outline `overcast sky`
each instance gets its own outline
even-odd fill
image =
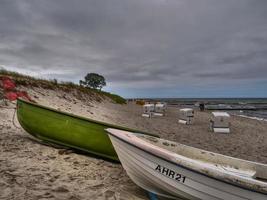
[[[77,82],[89,72],[99,73],[105,77],[108,85],[105,89],[127,97],[267,97],[267,0],[262,0],[0,0],[0,67],[40,77],[53,78]]]

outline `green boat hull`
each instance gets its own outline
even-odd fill
[[[145,134],[152,135],[152,134],[147,133],[118,126],[112,125],[89,119],[63,112],[40,105],[33,103],[21,99],[17,99],[17,117],[20,124],[28,133],[37,138],[47,142],[51,142],[56,144],[81,150],[98,156],[116,161],[119,161],[117,155],[107,134],[105,130],[107,128],[115,128],[128,131]]]

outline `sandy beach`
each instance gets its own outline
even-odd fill
[[[15,118],[14,125],[12,120],[14,112],[15,103],[8,103],[8,105],[1,104],[0,114],[0,199],[69,199],[73,200],[80,199],[120,199],[131,200],[148,199],[147,194],[130,180],[120,164],[113,163],[100,159],[94,158],[76,151],[57,148],[41,144],[32,139],[30,135],[23,130]],[[29,89],[21,87],[20,90],[26,90],[33,99],[38,103],[64,111],[106,122],[157,134],[161,137],[167,139],[195,147],[231,156],[267,164],[267,122],[261,121],[235,116],[231,116],[231,134],[215,134],[209,131],[209,119],[212,115],[208,112],[195,111],[195,121],[193,125],[187,126],[178,123],[178,107],[169,107],[166,116],[162,117],[148,118],[141,117],[142,107],[132,103],[125,105],[114,104],[110,99],[106,98],[98,99],[85,96],[79,96],[74,92],[65,93],[59,90],[47,90],[37,87]]]

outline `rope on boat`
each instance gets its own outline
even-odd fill
[[[15,123],[15,118],[17,109],[16,105],[15,107],[11,107],[0,105],[0,108],[9,109],[14,109],[13,117],[12,118],[12,122],[15,128],[20,129],[20,127],[18,127]],[[14,105],[12,101],[11,103]]]
[[[15,119],[17,108],[16,107],[12,107],[0,106],[0,108],[9,109],[14,109],[13,117],[12,118],[12,122],[15,128],[20,129],[20,127],[18,127],[15,123]]]
[[[12,121],[13,124],[15,128],[20,129],[20,127],[18,127],[15,123],[15,118],[17,111],[16,113],[17,109],[16,106],[14,109],[13,107],[14,111]]]

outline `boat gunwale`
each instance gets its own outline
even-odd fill
[[[125,140],[122,138],[110,132],[106,129],[106,130],[108,133],[110,135],[128,144],[129,145],[134,147],[138,149],[154,156],[165,161],[175,165],[182,168],[190,171],[204,176],[221,182],[232,185],[233,186],[238,187],[242,189],[257,193],[265,195],[267,195],[267,191],[265,192],[264,192],[260,190],[254,189],[254,190],[250,187],[247,186],[247,187],[240,184],[236,184],[232,182],[229,181],[229,182],[219,178],[213,177],[215,176],[208,175],[204,173],[180,164],[176,162],[155,154],[155,153],[152,152],[142,148]]]
[[[28,101],[21,98],[18,98],[17,101],[17,113],[19,109],[18,104],[20,102],[28,104],[32,106],[37,107],[50,111],[54,112],[58,114],[63,114],[65,115],[76,119],[85,121],[98,124],[101,125],[111,128],[119,129],[121,130],[134,132],[156,137],[159,138],[159,136],[158,135],[146,132],[133,129],[120,126],[99,121],[84,117],[80,116],[70,113],[64,111],[60,111],[53,108],[48,107],[43,105]]]

